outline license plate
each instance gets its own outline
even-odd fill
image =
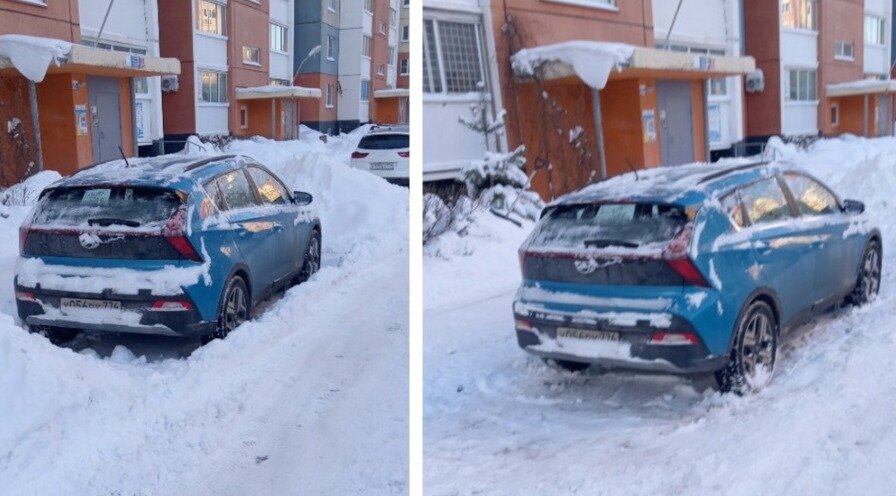
[[[370,170],[394,170],[396,163],[394,162],[374,162],[370,164]]]
[[[584,340],[599,341],[610,341],[615,342],[619,341],[619,333],[615,332],[562,327],[557,327],[557,338],[568,338]]]
[[[67,298],[60,298],[60,305],[61,309],[108,309],[121,310],[121,301],[87,299]]]

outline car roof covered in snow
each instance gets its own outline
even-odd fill
[[[658,167],[631,172],[594,183],[551,202],[548,206],[606,201],[644,201],[684,205],[699,205],[710,199],[722,196],[736,187],[775,174],[779,168],[779,164],[758,162],[750,163],[745,162],[735,163],[728,162],[724,164],[708,164],[702,163],[677,166]]]
[[[53,184],[51,188],[86,186],[106,184],[137,186],[160,186],[178,189],[191,189],[196,182],[201,182],[214,175],[236,167],[239,163],[248,158],[238,155],[166,155],[157,157],[119,159],[101,163],[79,170],[70,176],[65,177]]]

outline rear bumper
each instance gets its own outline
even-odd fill
[[[16,301],[18,314],[21,320],[30,326],[47,326],[77,329],[94,332],[114,332],[189,337],[204,335],[214,330],[215,322],[203,321],[196,307],[187,295],[157,296],[144,292],[137,295],[124,295],[105,292],[100,294],[78,292],[45,290],[23,287],[16,284]],[[62,298],[71,298],[120,302],[121,309],[85,309],[63,310],[60,303]],[[160,300],[189,302],[190,308],[183,310],[152,310],[153,303]],[[31,298],[23,299],[18,296],[27,293]]]
[[[686,375],[709,373],[723,368],[728,362],[727,356],[713,356],[690,323],[678,316],[672,315],[669,324],[658,328],[647,319],[634,322],[630,325],[620,325],[598,319],[593,320],[559,312],[525,310],[515,306],[515,320],[528,322],[530,329],[524,329],[517,326],[516,333],[519,346],[524,350],[539,357],[565,360],[592,364],[611,369],[628,370]],[[560,326],[585,330],[611,332],[619,335],[618,342],[583,342],[579,340],[557,339],[557,330]],[[699,342],[692,344],[658,345],[649,343],[652,337],[657,331],[691,332],[697,336]]]

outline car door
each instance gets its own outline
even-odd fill
[[[260,290],[267,289],[278,277],[278,261],[276,255],[280,248],[277,243],[283,226],[269,216],[270,210],[261,205],[245,171],[241,168],[221,174],[214,180],[227,206],[226,217],[233,233],[235,242],[252,274],[254,286]]]
[[[855,283],[855,267],[848,261],[847,242],[850,219],[843,212],[835,195],[822,184],[804,174],[796,172],[786,172],[782,176],[801,217],[800,223],[807,234],[815,238],[816,249],[814,254],[816,258],[814,275],[816,304],[823,306],[833,302],[844,296]]]
[[[276,233],[278,248],[277,252],[270,255],[277,257],[277,279],[292,275],[299,270],[304,259],[304,249],[305,243],[301,240],[308,235],[302,231],[306,223],[302,223],[288,191],[281,181],[264,168],[256,164],[249,164],[246,169],[261,203],[270,211],[268,218],[283,228],[280,232]]]
[[[750,227],[750,233],[757,264],[749,269],[757,281],[772,288],[776,293],[781,305],[781,322],[786,325],[794,318],[811,308],[815,298],[813,274],[815,266],[815,258],[813,254],[813,240],[795,224],[796,212],[776,177],[769,177],[740,188],[740,195]]]

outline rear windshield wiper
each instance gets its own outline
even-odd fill
[[[603,248],[614,246],[629,248],[636,248],[640,245],[637,243],[622,240],[602,239],[593,239],[591,240],[585,240],[584,243],[586,247],[590,247]]]
[[[139,227],[142,223],[135,221],[126,219],[110,218],[92,218],[87,221],[90,226],[98,225],[102,227],[107,227],[111,225],[123,225],[129,227],[135,228]]]

